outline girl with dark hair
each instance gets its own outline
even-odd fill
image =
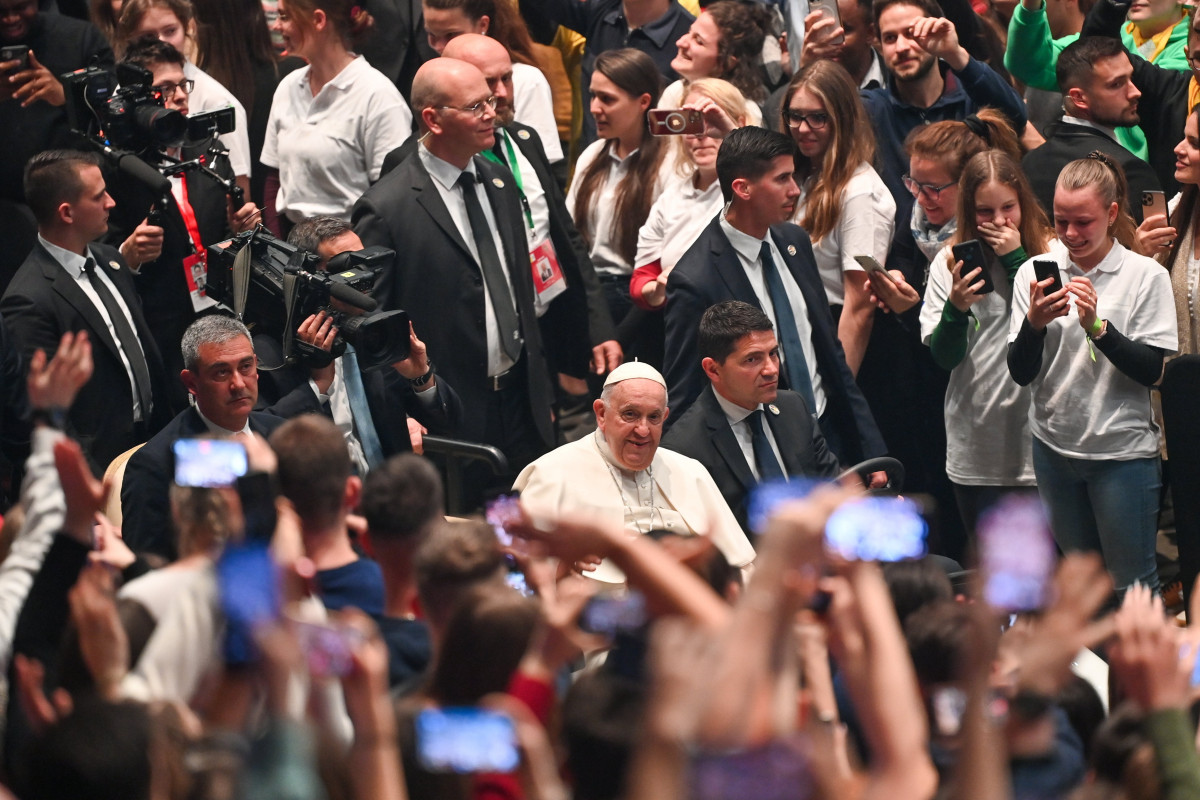
[[[1127,210],[1125,178],[1119,166],[1107,155],[1095,151],[1087,158],[1072,162],[1059,174],[1054,201],[1054,221],[1058,238],[1045,258],[1028,261],[1017,273],[1010,321],[1008,362],[1011,375],[1019,384],[1032,386],[1030,413],[1034,470],[1058,545],[1064,551],[1099,550],[1119,592],[1138,582],[1158,588],[1155,543],[1161,483],[1158,432],[1152,418],[1149,388],[1161,378],[1164,355],[1174,351],[1178,343],[1169,275],[1156,262],[1129,250],[1135,229]],[[1034,265],[1040,260],[1052,261],[1052,275],[1039,279]],[[1056,280],[1064,287],[1053,291]]]
[[[656,107],[679,108],[687,94],[689,82],[705,78],[719,78],[727,81],[737,88],[746,99],[746,116],[749,124],[762,125],[762,105],[768,95],[762,81],[761,57],[766,28],[762,10],[758,6],[734,0],[720,0],[704,8],[688,30],[676,43],[678,53],[669,66],[683,76],[665,89]]]
[[[920,319],[922,338],[937,365],[951,373],[944,403],[947,441],[946,468],[966,530],[972,537],[979,514],[1006,492],[1035,485],[1028,429],[1029,391],[1011,380],[1006,367],[1008,325],[1015,272],[1031,256],[1046,252],[1052,234],[1050,226],[1017,162],[1000,150],[987,150],[969,159],[958,184],[957,231],[931,265]],[[952,246],[973,239],[984,245],[987,272],[995,291],[979,293],[984,284],[980,268],[965,272],[962,262],[952,257]]]
[[[351,0],[280,0],[278,24],[289,52],[308,60],[308,66],[286,75],[274,93],[261,160],[275,172],[268,175],[265,190],[265,220],[280,235],[291,225],[279,218],[285,215],[291,224],[322,215],[348,220],[353,203],[380,177],[384,157],[410,137],[413,115],[394,83],[349,49],[353,38],[371,24],[368,14]]]
[[[553,59],[557,58],[561,69],[561,58],[556,51],[535,44],[513,0],[423,0],[422,5],[424,25],[430,46],[440,54],[450,39],[465,33],[476,33],[496,39],[508,49],[513,63],[513,107],[515,120],[535,129],[540,137],[548,159],[552,163],[560,161],[563,156],[551,87],[545,74],[554,71]]]
[[[590,87],[592,112],[600,139],[585,148],[580,158],[565,202],[586,242],[613,319],[619,322],[618,338],[627,357],[649,357],[652,364],[661,364],[661,328],[656,342],[654,332],[645,329],[646,316],[634,310],[629,292],[639,232],[671,172],[665,141],[650,134],[645,121],[646,111],[654,106],[661,89],[661,76],[650,57],[634,48],[603,52],[596,60]],[[661,324],[659,314],[651,318]]]
[[[259,0],[206,0],[196,7],[196,51],[197,65],[210,74],[236,97],[247,111],[249,141],[253,158],[251,184],[251,196],[261,208],[264,201],[265,169],[259,159],[265,140],[267,123],[274,93],[282,76],[305,65],[301,59],[293,57],[280,59],[273,46],[263,6]]]
[[[787,89],[781,108],[786,130],[796,142],[799,150],[797,179],[802,191],[794,220],[811,235],[814,255],[828,300],[838,324],[838,333],[851,371],[857,375],[873,325],[874,307],[864,283],[865,272],[854,256],[871,256],[881,265],[886,263],[894,228],[896,205],[889,190],[872,166],[875,148],[873,131],[853,80],[842,66],[831,61],[818,61],[798,73]]]

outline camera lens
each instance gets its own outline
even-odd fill
[[[675,112],[668,115],[665,120],[666,127],[673,133],[678,133],[684,130],[687,124],[684,116],[681,113]]]

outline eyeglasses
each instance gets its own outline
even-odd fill
[[[1200,53],[1187,55],[1187,61],[1192,69],[1200,73]]]
[[[151,88],[161,93],[165,97],[171,97],[177,89],[182,89],[185,94],[190,94],[194,88],[195,81],[191,79],[186,79],[177,83],[165,83],[156,85]]]
[[[439,106],[438,109],[449,109],[472,113],[476,119],[480,119],[484,116],[485,111],[489,109],[494,112],[497,106],[497,98],[492,96],[471,106],[464,107],[452,106]]]
[[[931,184],[921,183],[906,174],[902,176],[902,180],[907,190],[915,197],[923,193],[932,200],[939,199],[941,192],[950,187],[957,185],[957,181],[951,181],[939,186]]]
[[[828,124],[830,117],[828,113],[822,112],[803,113],[793,109],[785,109],[783,113],[786,119],[789,127],[799,128],[803,123],[807,123],[811,130],[820,130],[825,128]]]

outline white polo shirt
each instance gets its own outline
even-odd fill
[[[353,204],[380,175],[385,156],[411,136],[412,114],[394,83],[358,56],[313,97],[309,81],[310,66],[285,75],[274,94],[261,160],[263,164],[280,170],[280,187],[275,206],[294,222],[319,216],[332,216],[349,221]]]
[[[660,260],[664,273],[669,273],[723,207],[724,201],[719,182],[715,181],[704,191],[696,189],[693,182],[693,174],[685,176],[675,175],[652,206],[646,222],[639,231],[635,265],[642,266]]]
[[[1062,456],[1089,460],[1127,460],[1154,456],[1158,451],[1158,433],[1152,419],[1149,389],[1120,372],[1086,336],[1072,302],[1070,314],[1051,321],[1044,334],[1042,367],[1031,386],[1030,427],[1033,435]],[[1096,267],[1086,273],[1071,261],[1066,247],[1056,241],[1051,243],[1050,253],[1036,258],[1056,260],[1064,286],[1075,276],[1088,276],[1098,294],[1098,318],[1107,320],[1129,340],[1174,352],[1178,346],[1174,303],[1168,271],[1152,259],[1135,254],[1114,241],[1111,251]],[[1008,341],[1015,342],[1029,307],[1029,287],[1035,276],[1032,258],[1021,266],[1015,278]]]
[[[218,138],[229,153],[230,164],[236,176],[250,177],[252,160],[248,134],[248,125],[246,112],[244,106],[229,90],[208,74],[189,61],[184,62],[184,77],[195,82],[193,90],[189,96],[189,114],[193,114],[220,109],[232,106],[235,113],[235,130]]]
[[[554,112],[553,98],[550,85],[539,68],[525,64],[513,62],[513,108],[515,121],[533,128],[540,138],[547,160],[552,164],[563,159],[563,154]]]

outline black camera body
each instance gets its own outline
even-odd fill
[[[209,247],[207,295],[234,309],[252,329],[265,332],[281,340],[286,364],[304,361],[307,365],[320,368],[345,352],[347,344],[354,346],[362,370],[378,369],[407,358],[409,350],[409,318],[405,311],[375,312],[377,305],[370,296],[379,270],[391,268],[395,253],[379,246],[330,258],[328,272],[319,271],[320,258],[259,229],[241,234]],[[322,310],[332,317],[339,333],[330,352],[312,347],[296,339],[296,331],[306,318]],[[283,365],[264,365],[262,369],[273,369]]]
[[[114,73],[91,66],[62,76],[68,120],[73,130],[90,137],[98,133],[93,129],[97,123],[110,144],[117,148],[140,152],[180,146],[188,136],[188,121],[180,112],[166,109],[162,94],[152,87],[153,77],[149,70],[130,64],[119,64]]]

